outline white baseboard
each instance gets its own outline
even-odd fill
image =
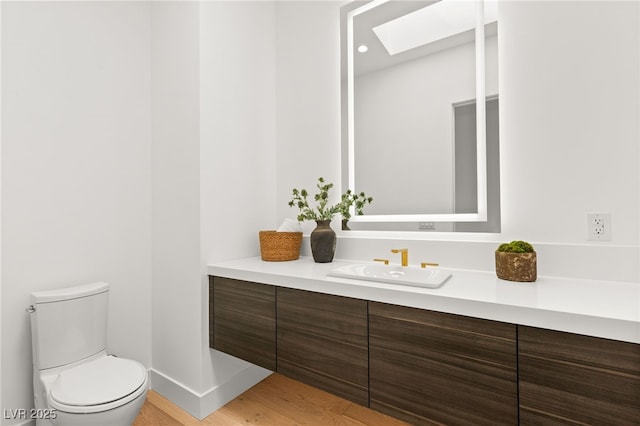
[[[168,399],[195,418],[201,420],[220,408],[227,403],[271,374],[273,372],[254,365],[249,365],[248,367],[240,371],[230,380],[210,389],[203,393],[198,393],[154,369],[150,369],[149,374],[151,381],[151,389]]]
[[[25,421],[20,423],[16,423],[11,426],[33,426],[36,424],[35,420],[27,420]]]

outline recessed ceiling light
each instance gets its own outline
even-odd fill
[[[368,51],[368,47],[367,46],[363,44],[364,45],[360,45],[357,47],[357,51],[360,53],[364,53]]]

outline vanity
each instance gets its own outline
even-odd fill
[[[640,418],[640,286],[636,283],[594,281],[540,276],[535,283],[518,283],[499,280],[494,273],[449,269],[451,276],[441,288],[423,288],[326,276],[332,270],[348,263],[339,261],[321,265],[306,257],[293,262],[264,262],[258,257],[209,264],[210,347],[414,424],[512,425],[517,424],[636,424]]]

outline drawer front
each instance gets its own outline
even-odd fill
[[[534,424],[547,424],[640,425],[640,345],[524,326],[519,326],[519,366],[521,423],[525,425]]]
[[[275,290],[274,286],[218,277],[210,277],[210,346],[215,349],[224,352],[273,371],[276,371],[276,341]]]
[[[515,325],[374,302],[369,303],[370,361],[370,407],[415,424],[480,425],[513,425],[518,423],[517,400],[517,368],[516,329]]]
[[[367,301],[286,288],[277,288],[277,316],[278,372],[287,376],[317,387],[362,405],[368,405],[368,357],[367,334]]]

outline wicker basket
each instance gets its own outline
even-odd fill
[[[302,232],[278,232],[271,230],[259,231],[259,236],[261,255],[262,261],[287,261],[299,259],[300,248],[303,234]]]

